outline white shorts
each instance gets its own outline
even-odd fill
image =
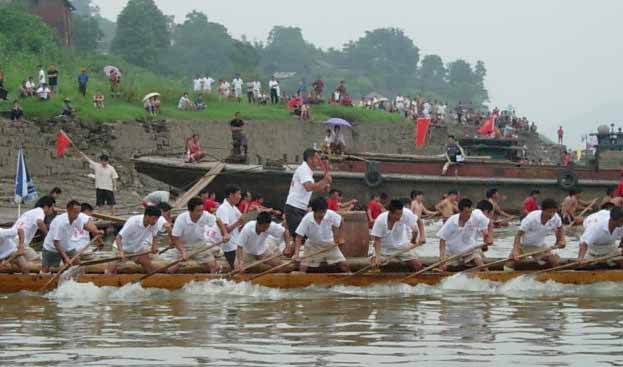
[[[235,89],[234,92],[234,94],[236,98],[240,98],[242,95],[242,89]]]
[[[545,246],[533,246],[521,245],[520,250],[520,255],[523,255],[529,253],[541,251],[542,251],[548,248]],[[542,263],[544,259],[551,255],[552,255],[551,251],[547,251],[536,255],[530,256],[540,264],[543,265]]]
[[[393,257],[396,258],[402,262],[414,260],[418,258],[415,248],[412,249],[396,257],[395,254],[400,251],[413,246],[413,244],[409,244],[399,248],[395,248],[389,249],[385,248],[381,248],[381,256],[386,257]]]
[[[589,247],[586,255],[586,259],[590,260],[602,257],[615,256],[613,255],[621,254],[621,249],[614,245],[608,246],[591,246]]]
[[[269,258],[276,254],[269,249],[262,254],[260,255],[256,255],[250,254],[246,252],[244,254],[243,262],[245,266],[247,266],[258,261],[264,260]]]
[[[318,255],[307,258],[302,260],[301,263],[303,266],[310,267],[319,267],[324,261],[329,265],[347,261],[338,247],[336,247],[331,250]],[[328,247],[332,246],[332,244],[325,244],[315,243],[308,241],[304,244],[305,254],[312,254],[322,250]]]

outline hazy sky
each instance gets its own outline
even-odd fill
[[[623,122],[621,117],[623,76],[623,48],[618,38],[623,32],[623,1],[615,0],[580,1],[546,0],[445,0],[423,1],[419,0],[351,1],[319,0],[308,2],[277,0],[260,1],[256,0],[155,0],[159,7],[167,14],[175,16],[177,22],[183,21],[185,14],[193,10],[205,12],[210,20],[224,24],[233,36],[246,35],[249,39],[265,40],[273,25],[288,25],[301,27],[305,38],[321,47],[340,47],[349,40],[359,38],[365,30],[390,26],[402,28],[415,42],[422,52],[439,54],[447,61],[460,57],[472,62],[482,58],[488,69],[487,86],[493,104],[501,107],[512,104],[520,114],[537,121],[541,132],[553,137],[559,124],[563,123],[574,145],[579,143],[579,136],[596,128],[598,122],[586,117],[593,110],[602,118]],[[102,9],[103,15],[114,20],[128,0],[94,0]]]

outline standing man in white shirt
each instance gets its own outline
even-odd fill
[[[255,102],[258,103],[261,95],[261,82],[259,79],[255,79],[253,83],[253,94]]]
[[[330,185],[332,181],[332,177],[327,173],[320,181],[315,182],[313,176],[313,169],[320,166],[320,159],[319,152],[311,148],[304,151],[303,156],[304,162],[295,170],[287,198],[284,212],[287,225],[291,236],[295,238],[297,229],[302,219],[307,213],[307,209],[313,192],[324,192]],[[291,243],[286,250],[286,255],[292,256],[294,249]]]
[[[233,79],[232,84],[234,88],[234,96],[238,101],[240,103],[242,99],[242,90],[244,83],[242,79],[239,74],[236,74],[235,78]]]
[[[38,74],[38,79],[39,87],[40,87],[45,84],[46,84],[47,80],[46,73],[42,65],[39,65],[38,68],[39,69]]]
[[[341,245],[345,244],[342,228],[342,217],[337,213],[328,209],[327,200],[322,197],[318,197],[311,202],[312,212],[306,214],[296,230],[295,249],[293,260],[300,262],[300,248],[306,237],[305,246],[305,254],[308,255],[321,251],[336,244]],[[301,262],[299,269],[302,272],[306,272],[309,267],[318,268],[324,261],[329,265],[336,264],[341,272],[350,272],[350,267],[338,246],[333,249],[322,254],[307,258]]]
[[[271,104],[277,104],[279,103],[280,93],[280,88],[278,80],[273,76],[273,77],[269,82],[270,94],[271,100]]]
[[[44,236],[48,234],[48,227],[46,224],[46,218],[54,213],[55,200],[50,196],[45,196],[38,200],[37,207],[22,214],[14,224],[12,228],[16,230],[20,227],[22,227],[24,231],[24,250],[26,259],[30,261],[40,260],[40,256],[30,245],[37,232],[40,231]]]
[[[555,246],[561,249],[565,247],[565,238],[562,221],[558,213],[558,204],[552,199],[545,199],[541,204],[541,210],[532,211],[522,220],[518,231],[515,237],[513,249],[511,255],[515,263],[522,254],[539,251],[546,249],[545,236],[553,234],[557,237]],[[548,251],[531,257],[540,263],[546,263],[553,268],[558,265],[560,260],[558,256]]]
[[[177,248],[180,257],[185,261],[190,260],[188,252],[193,252],[205,248],[211,240],[206,235],[208,227],[218,226],[221,232],[224,242],[230,239],[229,233],[220,219],[204,210],[203,201],[198,197],[194,197],[187,203],[188,211],[178,216],[174,224],[171,234],[171,239],[173,246]],[[192,259],[206,265],[208,272],[215,273],[219,271],[219,267],[212,253],[205,252],[192,258]],[[174,273],[179,267],[176,267],[169,270]]]
[[[586,262],[587,260],[619,254],[623,255],[623,208],[619,207],[613,207],[608,215],[601,214],[592,218],[592,220],[585,229],[583,234],[580,239],[578,261]],[[623,260],[619,259],[618,263],[620,267],[623,267]],[[617,240],[619,243],[617,247]]]
[[[161,216],[161,212],[159,208],[152,206],[148,206],[145,210],[143,215],[136,215],[129,218],[125,223],[123,227],[116,237],[115,243],[117,247],[117,256],[121,257],[123,262],[126,255],[133,255],[144,252],[149,251],[154,255],[158,253],[158,244],[157,240],[158,228],[157,223]],[[150,255],[145,254],[133,259],[136,263],[140,264],[146,273],[150,273],[156,270],[155,266],[151,263]],[[115,267],[116,263],[111,266]]]
[[[240,230],[245,224],[240,211],[237,207],[242,197],[241,192],[241,188],[237,185],[228,185],[225,189],[225,198],[223,202],[216,211],[216,217],[222,221],[227,231],[230,235],[230,239],[221,247],[229,264],[232,269],[235,267],[237,244]]]
[[[437,235],[440,240],[440,261],[446,259],[446,256],[452,256],[467,252],[472,249],[475,251],[467,254],[457,261],[453,261],[450,265],[461,266],[467,266],[473,264],[480,266],[484,264],[484,259],[483,251],[479,249],[476,242],[479,235],[482,235],[485,244],[489,245],[493,243],[492,234],[492,222],[490,218],[493,213],[493,205],[488,201],[483,200],[479,203],[476,211],[472,209],[473,204],[470,199],[464,198],[458,203],[459,213],[452,216],[447,220],[439,231]],[[439,267],[443,271],[447,270],[448,262]]]
[[[89,163],[89,167],[94,170],[96,194],[96,205],[98,209],[107,205],[110,207],[111,216],[115,214],[114,207],[116,203],[114,193],[116,190],[117,181],[119,177],[114,167],[109,164],[109,157],[105,154],[100,155],[100,163],[96,163],[83,153],[80,152],[83,158]]]
[[[193,90],[196,95],[200,94],[202,92],[203,88],[203,79],[197,74],[193,80]]]
[[[246,223],[240,232],[237,240],[236,259],[235,269],[240,272],[245,267],[255,262],[267,259],[273,256],[278,249],[271,248],[267,242],[268,237],[279,239],[283,238],[287,243],[287,232],[284,226],[272,222],[272,216],[267,212],[258,213],[257,220]],[[282,264],[281,260],[276,258],[263,263],[272,268]]]
[[[214,79],[205,74],[203,78],[202,77],[203,85],[203,92],[207,93],[208,94],[212,93],[212,86],[214,82]]]
[[[70,200],[66,206],[67,212],[59,215],[51,222],[50,229],[44,240],[43,249],[42,273],[49,273],[51,267],[59,267],[61,260],[65,264],[69,264],[72,258],[76,255],[77,249],[73,247],[71,237],[74,232],[85,229],[95,238],[99,237],[104,233],[99,231],[92,220],[86,215],[81,212],[81,204],[75,200]],[[79,263],[79,259],[76,260],[74,265]]]
[[[414,245],[423,243],[424,231],[418,224],[418,217],[399,200],[392,200],[388,206],[388,210],[379,215],[375,221],[371,233],[372,238],[374,242],[374,255],[371,260],[373,265],[378,266],[383,262],[383,257],[393,256],[398,252],[406,249]],[[400,261],[406,264],[410,271],[418,271],[424,266],[418,259],[415,249],[411,249],[397,257]]]

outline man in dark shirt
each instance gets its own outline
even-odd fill
[[[243,132],[243,128],[245,125],[244,121],[240,117],[240,113],[236,112],[234,116],[230,123],[230,127],[232,135],[233,145],[233,155],[239,155],[243,154],[246,158],[248,152],[248,148],[247,141],[246,137]],[[240,151],[242,146],[243,152]]]

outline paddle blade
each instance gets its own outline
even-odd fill
[[[80,266],[72,266],[64,272],[63,272],[59,278],[58,284],[59,286],[65,282],[71,280],[75,279],[79,274],[80,272]]]

